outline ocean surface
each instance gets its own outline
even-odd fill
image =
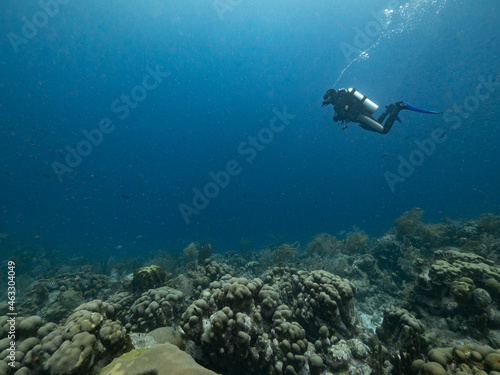
[[[159,249],[176,253],[193,241],[210,240],[218,253],[239,249],[242,237],[256,248],[274,242],[307,243],[316,233],[340,234],[359,228],[371,236],[381,236],[402,213],[418,206],[425,212],[423,222],[438,222],[444,217],[467,220],[500,211],[499,107],[500,103],[500,4],[497,0],[323,1],[316,2],[229,0],[139,1],[7,0],[0,11],[0,250],[9,253],[29,246],[69,257],[141,256]],[[421,108],[445,112],[439,116],[403,110],[400,122],[386,135],[369,132],[351,123],[346,130],[332,121],[333,107],[321,107],[324,92],[330,88],[353,87],[380,106],[377,117],[388,104],[402,100]]]

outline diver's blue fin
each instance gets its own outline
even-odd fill
[[[423,113],[434,114],[440,114],[444,112],[442,112],[432,111],[418,108],[406,102],[402,102],[406,105],[406,109]]]

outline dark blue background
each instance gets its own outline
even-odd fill
[[[238,249],[240,238],[249,238],[255,246],[281,239],[306,243],[315,233],[351,230],[355,225],[374,237],[383,234],[401,213],[418,205],[425,211],[425,221],[437,221],[444,216],[471,219],[487,212],[499,213],[499,122],[500,86],[456,128],[442,116],[401,112],[402,124],[397,123],[387,136],[368,132],[352,124],[344,131],[332,121],[333,108],[321,108],[322,96],[356,55],[346,58],[341,46],[356,46],[358,30],[373,32],[361,56],[344,73],[335,88],[355,87],[382,107],[400,99],[424,108],[446,111],[473,95],[480,75],[500,80],[499,4],[494,0],[484,0],[476,4],[466,1],[319,1],[313,2],[243,0],[219,17],[214,2],[145,0],[139,1],[71,1],[59,5],[58,11],[16,54],[9,40],[9,33],[22,34],[23,16],[30,20],[42,9],[37,1],[7,0],[0,16],[0,140],[0,232],[9,235],[0,246],[37,245],[69,253],[141,254],[159,248],[174,251],[195,240],[212,239],[219,250]],[[209,172],[219,172],[231,159],[239,162],[243,171],[186,226],[177,206],[182,203],[192,205],[193,188],[201,189],[210,181]],[[66,146],[74,147],[83,139],[82,130],[96,129],[100,120],[108,116],[116,127],[73,171],[57,179],[51,166],[54,161],[64,163]],[[170,73],[124,121],[111,111],[111,103],[141,83],[149,66]],[[414,142],[428,139],[436,127],[446,132],[436,150],[402,183],[397,183],[392,193],[383,173],[396,173],[401,159],[419,149]],[[275,108],[284,108],[297,116],[249,163],[238,152],[238,145],[268,126]],[[375,13],[388,11],[380,30],[374,27]]]

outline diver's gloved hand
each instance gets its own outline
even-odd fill
[[[325,92],[323,99],[324,99],[322,103],[322,106],[326,106],[326,105],[330,104],[330,97],[327,92],[326,94]]]
[[[324,95],[323,97],[324,101],[322,102],[322,106],[325,106],[329,104],[334,104],[334,102],[336,95],[336,91],[333,89],[329,89]]]

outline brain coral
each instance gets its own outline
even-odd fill
[[[134,271],[131,285],[132,291],[140,293],[152,288],[157,288],[163,286],[166,281],[167,277],[165,271],[161,267],[154,265],[149,266],[140,268]]]

